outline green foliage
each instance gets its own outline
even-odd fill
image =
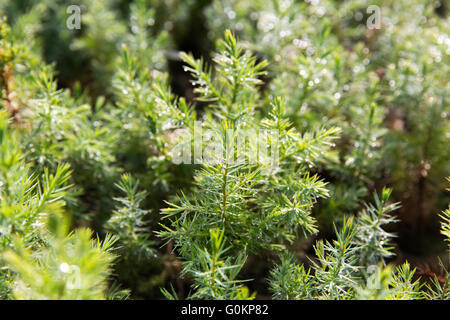
[[[353,224],[353,219],[345,220],[341,230],[336,230],[337,239],[332,243],[319,241],[314,248],[317,258],[319,262],[312,265],[315,272],[316,283],[320,298],[329,299],[348,299],[353,293],[353,288],[356,284],[358,266],[356,262],[358,247],[353,244],[354,238],[356,234],[356,230]]]
[[[357,288],[357,298],[365,300],[413,300],[423,298],[423,293],[419,291],[422,286],[418,281],[413,281],[413,278],[415,270],[411,270],[410,266],[406,261],[404,264],[397,267],[393,270],[392,266],[389,265],[384,267],[380,265],[380,268],[375,271],[372,275],[368,277],[366,283]]]
[[[115,210],[105,226],[111,233],[117,235],[123,251],[121,255],[124,259],[131,259],[127,256],[135,256],[138,258],[146,258],[154,256],[154,252],[151,248],[152,242],[149,241],[149,234],[145,227],[145,219],[148,214],[148,210],[144,210],[139,207],[146,196],[146,192],[138,192],[139,181],[134,182],[130,175],[123,174],[120,182],[116,185],[126,196],[114,199],[122,206],[117,210]]]
[[[184,194],[177,198],[177,203],[169,203],[170,207],[162,210],[166,219],[170,219],[172,228],[165,226],[166,230],[159,233],[162,238],[174,241],[185,261],[192,261],[198,258],[198,248],[206,245],[210,230],[216,228],[222,229],[232,251],[256,252],[262,248],[273,249],[280,249],[284,247],[284,241],[292,241],[298,234],[299,226],[304,236],[317,232],[315,219],[311,215],[311,208],[318,198],[327,196],[324,182],[315,175],[309,175],[308,168],[320,155],[322,150],[326,150],[339,130],[335,128],[327,130],[323,129],[310,133],[299,134],[284,117],[284,102],[279,98],[274,99],[269,117],[261,119],[261,115],[253,107],[258,103],[256,85],[261,84],[257,77],[262,74],[265,61],[258,64],[248,51],[243,51],[232,34],[227,31],[222,46],[223,52],[216,56],[215,77],[211,71],[201,60],[194,60],[190,55],[182,54],[182,57],[189,66],[186,70],[192,73],[195,78],[196,92],[200,94],[200,99],[212,102],[201,125],[201,129],[209,131],[215,148],[211,150],[208,145],[199,147],[204,148],[202,159],[196,159],[203,167],[195,173],[195,191],[188,196]],[[271,153],[273,163],[263,163],[268,158],[259,158],[256,163],[251,162],[251,155],[258,154],[258,149],[247,148],[240,135],[251,129],[267,129],[270,133],[262,143],[268,143]]]
[[[224,232],[217,229],[210,229],[210,248],[194,247],[192,250],[197,253],[197,257],[196,261],[187,261],[184,265],[184,273],[191,275],[194,280],[193,288],[198,290],[188,298],[195,299],[217,299],[240,300],[253,299],[255,295],[249,295],[248,289],[240,284],[244,281],[235,280],[245,261],[245,257],[242,255],[237,256],[234,261],[226,257],[226,253],[230,248],[224,248]]]
[[[429,299],[436,300],[449,300],[450,298],[450,274],[449,272],[440,260],[440,264],[444,271],[444,274],[443,281],[441,281],[436,277],[435,277],[431,280],[431,284],[427,284],[427,287],[428,291],[425,296]]]
[[[114,257],[109,251],[115,240],[108,235],[102,243],[99,239],[94,243],[91,238],[92,232],[87,229],[80,229],[73,233],[69,232],[67,217],[63,219],[65,203],[71,196],[67,182],[70,177],[70,171],[67,165],[58,166],[54,174],[45,168],[42,178],[31,173],[29,164],[24,161],[24,156],[18,148],[16,135],[9,130],[7,114],[0,112],[0,148],[1,152],[0,179],[0,214],[1,236],[0,246],[2,254],[0,259],[2,284],[0,293],[3,298],[13,297],[17,299],[103,299],[110,267]]]
[[[357,229],[356,242],[361,249],[359,257],[361,265],[365,266],[376,265],[381,261],[384,265],[384,260],[394,254],[391,251],[390,242],[394,235],[384,230],[383,227],[398,221],[396,218],[389,214],[389,213],[398,209],[399,205],[398,203],[388,204],[388,200],[391,194],[391,189],[383,189],[380,197],[375,193],[374,198],[375,206],[368,204],[364,210],[359,213],[357,225]]]
[[[2,255],[11,270],[16,273],[13,289],[13,295],[14,299],[65,300],[105,299],[106,280],[110,273],[110,265],[114,258],[110,251],[115,239],[109,236],[102,241],[95,241],[91,240],[92,232],[87,229],[78,229],[75,233],[68,234],[68,223],[63,221],[50,221],[57,219],[53,215],[49,222],[52,233],[46,240],[45,246],[34,251],[29,250],[20,238],[14,242],[14,251],[7,251]]]
[[[274,298],[282,300],[308,300],[313,299],[312,290],[313,292],[313,282],[310,276],[310,270],[306,270],[304,265],[297,265],[295,262],[295,258],[292,254],[288,253],[280,257],[281,262],[277,267],[271,270],[269,284]]]
[[[445,236],[447,241],[450,241],[450,205],[449,208],[442,212],[441,216],[440,214],[441,222],[441,233]],[[450,176],[448,179],[447,177],[447,181],[450,182]],[[450,191],[450,187],[446,190]]]
[[[438,300],[450,300],[450,274],[447,267],[443,263],[440,259],[439,263],[444,272],[443,279],[439,279],[435,276],[431,281],[431,284],[427,284],[428,291],[427,296],[428,298]],[[441,233],[446,237],[446,241],[449,242],[450,240],[450,209],[446,209],[440,216],[441,220]],[[447,178],[447,181],[450,181],[450,178]],[[450,254],[450,245],[449,247],[449,256]]]
[[[441,240],[450,241],[450,211],[442,177],[449,176],[448,119],[449,29],[444,2],[411,0],[286,1],[276,0],[155,1],[151,0],[53,1],[5,0],[0,3],[0,299],[121,299],[130,298],[251,299],[272,293],[274,299],[449,299],[448,249]],[[81,6],[81,30],[71,30],[66,27],[68,5]],[[381,8],[380,28],[369,28],[371,4]],[[442,257],[432,273],[425,273],[418,259]]]
[[[395,222],[395,218],[387,216],[388,213],[398,208],[397,204],[388,204],[388,200],[391,193],[390,189],[383,189],[381,196],[374,195],[375,206],[370,204],[361,212],[356,221],[352,218],[345,220],[340,228],[335,227],[336,239],[331,242],[319,240],[314,247],[316,256],[312,262],[312,269],[306,269],[304,265],[299,266],[295,262],[295,257],[289,254],[281,257],[281,264],[272,269],[270,279],[270,285],[274,298],[281,299],[332,299],[336,300],[349,299],[420,299],[424,293],[419,291],[423,284],[413,280],[414,271],[407,262],[395,268],[390,265],[385,265],[384,258],[391,255],[388,239],[393,236],[382,229],[383,224]]]

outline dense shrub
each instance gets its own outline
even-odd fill
[[[154,0],[50,1],[4,0],[0,5],[0,299],[121,299],[126,298],[253,299],[257,297],[281,299],[449,299],[450,283],[448,271],[450,224],[448,188],[449,164],[449,28],[446,4],[438,1],[341,1],[247,0],[203,1]],[[81,8],[81,29],[71,29],[66,26],[70,4]],[[373,11],[380,8],[380,25],[372,29]]]

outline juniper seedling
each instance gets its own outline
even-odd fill
[[[163,212],[166,219],[170,219],[170,226],[165,226],[166,230],[159,233],[163,238],[174,242],[178,251],[185,261],[193,261],[189,264],[185,264],[185,274],[198,274],[198,264],[196,260],[200,248],[209,246],[209,234],[211,229],[219,228],[223,233],[230,255],[240,252],[256,252],[262,248],[282,249],[285,241],[293,241],[299,226],[304,234],[316,233],[315,220],[309,213],[316,199],[327,195],[325,184],[317,177],[309,174],[307,168],[322,151],[329,147],[338,129],[334,128],[301,135],[295,131],[284,117],[284,105],[282,100],[276,97],[272,104],[272,112],[267,119],[262,119],[255,108],[258,102],[258,94],[256,86],[262,82],[257,78],[263,71],[266,62],[257,63],[248,51],[243,51],[232,33],[227,31],[221,47],[223,51],[213,60],[217,63],[215,76],[203,62],[185,54],[181,55],[189,66],[186,70],[192,73],[195,79],[196,92],[200,94],[200,99],[212,102],[202,123],[203,128],[210,130],[219,152],[208,153],[201,160],[201,169],[197,171],[195,178],[195,192],[188,195],[183,194]],[[263,142],[268,142],[272,151],[279,151],[277,163],[255,165],[250,162],[249,158],[237,153],[247,151],[238,137],[240,133],[253,128],[260,129],[269,129],[276,134]]]
[[[402,266],[394,267],[386,264],[384,259],[390,256],[389,245],[389,239],[392,235],[383,230],[382,225],[395,222],[395,218],[387,215],[398,208],[398,204],[389,204],[388,200],[391,193],[390,189],[383,189],[381,196],[374,195],[375,206],[368,204],[355,221],[353,217],[344,221],[341,227],[335,226],[336,239],[331,242],[319,240],[314,247],[316,256],[311,260],[312,264],[311,268],[295,263],[295,257],[291,254],[281,255],[281,263],[271,271],[269,283],[275,299],[419,299],[423,297],[421,290],[422,284],[413,278],[415,272],[406,261]],[[374,237],[367,238],[368,230],[371,230],[370,235]]]
[[[120,182],[115,185],[126,196],[115,198],[118,203],[118,209],[114,211],[112,215],[106,224],[106,229],[113,234],[117,235],[121,253],[121,259],[128,260],[145,260],[155,256],[152,247],[153,243],[149,240],[150,234],[147,229],[145,220],[148,219],[148,211],[140,208],[142,202],[147,195],[144,191],[138,192],[139,181],[134,181],[129,174],[124,174],[121,178]]]

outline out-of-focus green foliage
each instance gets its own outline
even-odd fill
[[[96,242],[92,240],[92,232],[86,229],[79,229],[68,236],[68,224],[60,221],[50,221],[50,226],[52,233],[47,240],[45,246],[35,251],[26,248],[25,244],[20,239],[14,240],[14,251],[8,251],[4,253],[3,258],[11,270],[16,273],[13,286],[13,297],[17,299],[62,300],[72,300],[105,299],[107,281],[114,256],[109,252],[115,240],[109,236],[102,241],[98,240]]]
[[[1,238],[0,247],[1,253],[0,262],[2,266],[0,275],[1,279],[0,294],[3,299],[11,297],[19,299],[99,299],[104,298],[107,280],[114,257],[109,251],[115,239],[108,235],[102,243],[99,239],[95,244],[91,237],[93,233],[87,229],[79,229],[73,233],[69,233],[69,225],[67,218],[63,218],[65,202],[71,197],[69,187],[66,183],[70,177],[69,166],[58,166],[52,175],[46,168],[42,177],[31,173],[29,164],[24,161],[23,153],[18,149],[17,136],[9,131],[7,113],[0,111],[0,148],[1,152],[0,169],[0,212]]]

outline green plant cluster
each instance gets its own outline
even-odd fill
[[[131,299],[148,298],[189,299],[391,299],[449,299],[450,215],[447,178],[450,174],[449,114],[450,32],[446,4],[440,1],[290,0],[159,1],[155,0],[44,1],[4,0],[0,3],[0,299]],[[70,4],[81,7],[81,29],[70,30],[66,24]],[[379,28],[368,28],[373,6],[380,9]],[[433,257],[436,267],[431,272],[419,259]]]

